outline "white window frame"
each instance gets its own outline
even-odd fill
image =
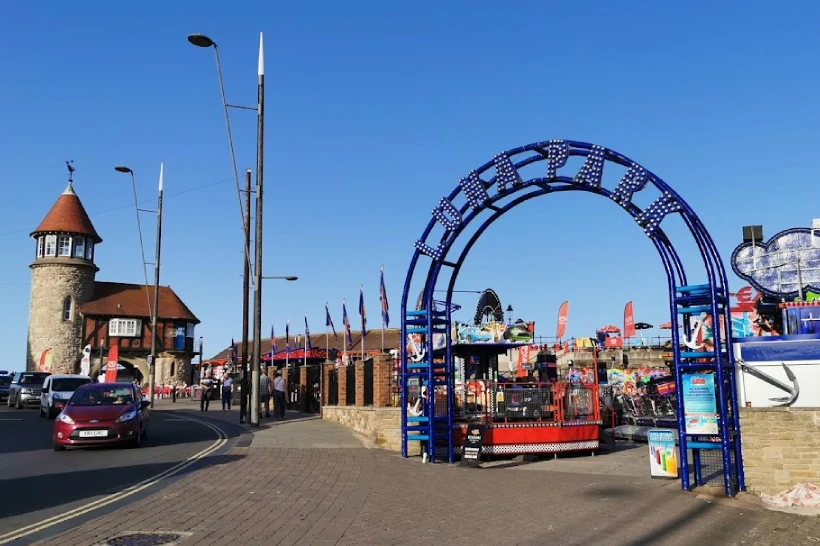
[[[59,235],[57,245],[57,255],[60,257],[71,257],[72,255],[71,251],[72,237],[68,235]]]
[[[45,257],[55,257],[57,253],[57,235],[45,235]]]
[[[41,236],[37,238],[37,256],[38,258],[43,257],[45,249],[45,240],[43,236]]]
[[[108,335],[111,337],[141,337],[142,325],[142,321],[138,319],[115,318],[109,320],[108,329]]]
[[[70,321],[73,316],[73,299],[69,296],[63,300],[62,319],[64,321]]]
[[[86,259],[88,260],[92,260],[93,258],[93,254],[94,244],[93,239],[89,238],[88,238],[86,242]]]
[[[75,237],[74,241],[73,258],[85,259],[85,237]]]

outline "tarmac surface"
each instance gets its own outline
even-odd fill
[[[204,417],[239,438],[228,452],[208,456],[207,465],[162,490],[129,505],[126,510],[103,515],[40,543],[61,545],[142,544],[157,533],[165,536],[151,544],[210,545],[285,544],[323,545],[444,543],[457,545],[478,544],[707,544],[817,544],[820,540],[819,519],[765,510],[749,494],[732,499],[680,491],[679,482],[649,479],[644,446],[591,456],[558,458],[529,463],[521,460],[494,461],[476,469],[444,464],[423,465],[418,458],[402,459],[398,454],[371,447],[343,426],[295,414],[280,422],[266,422],[254,431],[239,425],[237,411],[202,414],[187,404],[175,404],[174,414]]]

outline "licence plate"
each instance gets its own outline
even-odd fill
[[[101,430],[96,430],[92,431],[79,431],[79,437],[83,438],[94,437],[107,437],[109,431]]]

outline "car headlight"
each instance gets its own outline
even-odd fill
[[[138,413],[135,409],[134,411],[130,411],[120,416],[115,422],[117,423],[129,421],[137,418],[138,414]]]
[[[58,393],[54,393],[52,396],[52,399],[55,400],[61,400],[63,399],[62,395]]]
[[[67,424],[73,425],[75,423],[74,422],[71,418],[71,417],[64,413],[60,413],[57,418],[57,420]]]
[[[28,388],[23,388],[22,390],[21,388],[21,393],[24,394],[30,394],[32,393],[32,389]]]

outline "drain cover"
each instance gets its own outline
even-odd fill
[[[181,534],[165,533],[135,533],[109,539],[105,544],[108,546],[159,546],[171,544],[183,537]]]

